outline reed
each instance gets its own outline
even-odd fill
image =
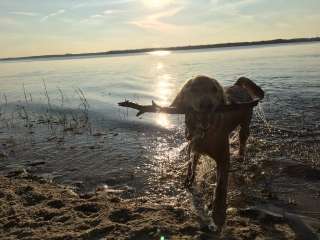
[[[37,124],[46,124],[50,132],[51,137],[59,135],[63,140],[66,132],[83,133],[87,132],[92,136],[92,125],[89,116],[89,110],[90,106],[83,90],[79,88],[75,89],[75,93],[79,100],[79,104],[77,109],[72,109],[67,107],[65,94],[61,88],[57,88],[58,102],[53,103],[47,87],[46,81],[42,79],[43,87],[43,94],[45,98],[45,102],[42,102],[43,107],[43,111],[34,111],[33,109],[34,103],[37,103],[31,92],[28,92],[24,84],[22,85],[23,93],[23,99],[16,102],[14,108],[7,111],[9,103],[6,94],[0,94],[0,127],[11,128],[17,128],[22,126],[27,128],[29,133],[34,133],[30,130]]]

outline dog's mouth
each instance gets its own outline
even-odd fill
[[[198,122],[202,127],[207,128],[209,127],[212,116],[217,109],[217,106],[214,104],[210,102],[205,102],[201,104],[198,111],[195,111],[195,113],[197,116]]]
[[[211,112],[210,114],[210,112],[206,112],[204,113],[200,113],[199,116],[199,125],[204,129],[208,129],[210,125]]]
[[[192,111],[191,115],[193,119],[193,126],[199,130],[201,129],[201,131],[206,131],[210,126],[211,119],[212,117],[212,113],[211,109],[208,111]]]
[[[209,113],[215,109],[215,105],[209,100],[207,99],[205,99],[201,101],[199,105],[199,109],[198,107],[200,113],[202,114],[207,113]]]
[[[215,112],[218,108],[218,106],[214,104],[211,103],[211,101],[202,101],[202,104],[198,104],[200,105],[196,106],[200,108],[196,109],[193,107],[188,108],[186,115],[186,124],[188,134],[186,135],[188,139],[192,139],[192,143],[197,143],[196,142],[200,144],[201,139],[205,138],[206,134],[212,123]]]

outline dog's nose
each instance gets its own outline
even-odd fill
[[[210,103],[212,102],[206,99],[205,99],[201,101],[200,104],[200,109],[203,111],[208,111],[208,110],[212,109],[213,105],[214,104]]]

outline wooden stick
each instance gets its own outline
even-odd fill
[[[153,101],[152,100],[152,105],[142,105],[128,101],[127,99],[126,101],[118,103],[119,106],[126,107],[138,110],[139,112],[135,115],[138,116],[139,116],[147,112],[153,113],[160,112],[170,114],[182,114],[186,113],[184,111],[180,111],[176,108],[168,107],[162,107],[158,105]]]
[[[249,102],[234,103],[223,105],[220,106],[216,111],[224,112],[237,110],[244,109],[252,108],[258,105],[258,104],[261,99],[257,98]]]
[[[126,107],[138,110],[139,112],[135,116],[139,116],[147,112],[151,113],[162,112],[160,113],[175,114],[184,114],[187,112],[183,109],[179,109],[172,107],[162,107],[158,105],[153,101],[152,100],[152,105],[142,105],[126,100],[126,101],[118,103],[119,106]],[[259,103],[260,99],[256,99],[249,102],[239,103],[234,103],[220,106],[216,111],[217,112],[224,112],[242,109],[251,108],[255,106]]]

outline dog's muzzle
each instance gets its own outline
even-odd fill
[[[199,107],[200,112],[209,112],[213,109],[214,105],[212,103],[210,99],[204,98],[206,99],[202,99],[200,102]]]

